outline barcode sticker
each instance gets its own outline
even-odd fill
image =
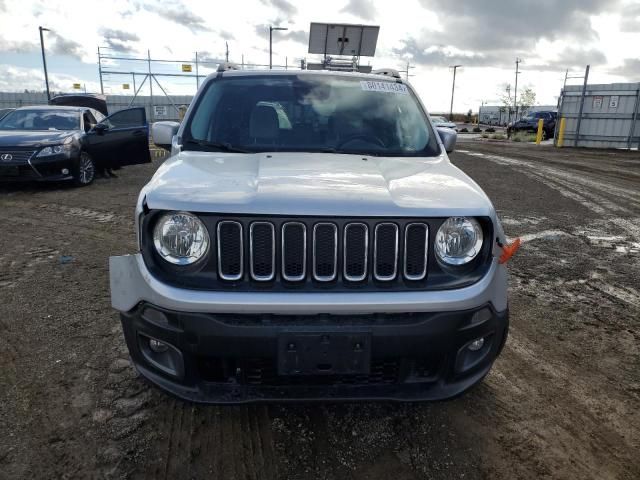
[[[406,85],[399,83],[376,81],[360,81],[362,90],[367,91],[371,91],[387,93],[401,94],[405,95],[409,93],[408,92]]]

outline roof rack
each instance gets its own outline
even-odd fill
[[[240,68],[235,64],[227,62],[225,62],[218,65],[217,72],[222,72],[232,70],[239,70]]]
[[[401,77],[400,73],[397,70],[389,68],[383,68],[385,69],[380,69],[374,70],[370,73],[374,74],[388,76],[400,79]]]

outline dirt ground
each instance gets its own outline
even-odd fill
[[[135,251],[132,213],[138,192],[159,164],[125,168],[117,179],[99,180],[90,188],[78,189],[56,186],[0,189],[0,479],[26,478],[317,479],[545,479],[640,479],[640,154],[465,141],[452,156],[452,161],[477,181],[493,199],[510,237],[520,236],[525,242],[511,265],[511,332],[505,350],[482,385],[454,401],[431,404],[349,404],[201,407],[175,400],[143,382],[131,368],[116,313],[110,309],[107,257]]]

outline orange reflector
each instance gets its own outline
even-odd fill
[[[517,238],[516,240],[509,244],[502,247],[503,252],[499,259],[499,263],[502,264],[506,263],[516,252],[519,249],[521,242],[520,238]]]

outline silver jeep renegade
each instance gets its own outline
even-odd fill
[[[143,376],[169,393],[190,401],[220,403],[324,399],[429,400],[449,398],[464,392],[486,376],[505,343],[508,329],[507,270],[500,260],[505,237],[491,202],[477,184],[449,162],[447,152],[453,149],[457,135],[450,129],[435,129],[412,87],[392,73],[368,74],[321,71],[221,71],[203,82],[181,125],[159,121],[152,128],[154,143],[173,152],[140,193],[135,214],[139,253],[110,258],[111,303],[120,313],[125,337],[134,365]]]

